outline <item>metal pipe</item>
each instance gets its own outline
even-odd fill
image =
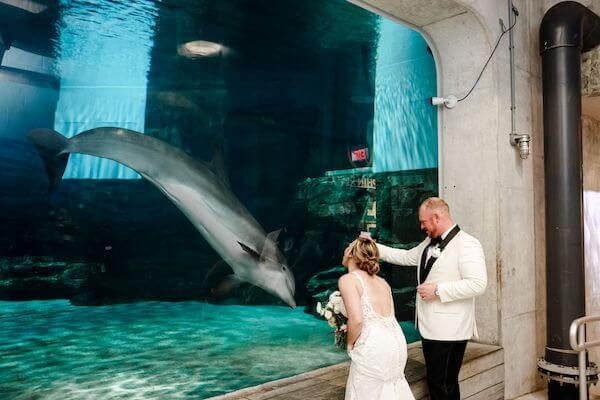
[[[582,231],[582,188],[581,169],[582,157],[580,119],[581,112],[580,75],[581,53],[577,47],[560,47],[544,54],[543,71],[545,153],[546,195],[546,225],[547,289],[547,347],[553,349],[568,349],[567,330],[571,321],[585,314]],[[546,349],[546,360],[561,365],[576,366],[576,356]]]
[[[584,347],[579,353],[579,388],[580,400],[588,400],[588,395],[587,391],[588,389],[586,372],[587,368],[586,355],[586,351]],[[584,346],[585,342],[585,333],[586,331],[585,324],[580,326],[579,331],[578,346]]]
[[[510,29],[509,34],[509,45],[510,67],[511,94],[511,134],[516,134],[515,112],[516,108],[515,103],[515,71],[514,48],[514,42],[513,29]],[[512,0],[508,0],[508,28],[512,27],[514,22],[514,18],[513,5]]]
[[[569,329],[569,340],[572,350],[579,353],[578,358],[578,376],[577,381],[579,385],[579,400],[588,400],[588,387],[590,383],[596,384],[598,380],[597,366],[592,362],[588,367],[587,353],[587,349],[600,346],[600,340],[586,342],[586,335],[587,323],[600,321],[600,316],[587,316],[576,319],[572,322]]]
[[[575,351],[578,352],[584,349],[588,349],[594,347],[600,347],[600,340],[596,340],[582,343],[578,343],[578,326],[592,322],[600,322],[600,316],[586,316],[577,319],[573,321],[570,327],[569,334],[569,340],[571,348]]]
[[[520,157],[522,159],[526,159],[530,153],[530,141],[531,139],[529,134],[517,134],[516,129],[516,116],[515,93],[515,71],[514,48],[514,37],[513,30],[515,23],[515,15],[519,14],[512,1],[513,0],[508,0],[508,21],[510,68],[511,100],[511,131],[509,135],[510,143],[514,146],[518,146]]]
[[[542,56],[545,171],[547,294],[547,342],[544,361],[551,366],[573,367],[573,382],[564,379],[564,375],[556,375],[548,366],[540,366],[541,371],[549,377],[548,400],[575,400],[579,396],[574,382],[577,378],[578,356],[570,347],[569,332],[571,321],[585,314],[583,249],[582,198],[582,181],[581,168],[582,162],[581,121],[581,53],[589,50],[600,43],[600,17],[579,3],[569,1],[557,4],[547,11],[540,26],[540,52]]]

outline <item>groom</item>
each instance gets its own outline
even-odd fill
[[[429,236],[416,247],[409,250],[395,249],[377,243],[381,260],[394,264],[408,266],[417,266],[417,277],[418,281],[416,305],[416,323],[422,339],[422,345],[426,366],[430,400],[460,400],[458,377],[463,357],[468,340],[477,335],[474,312],[474,298],[484,292],[487,284],[487,274],[482,246],[478,240],[461,230],[452,220],[447,202],[439,198],[432,197],[423,202],[419,210],[420,228]]]

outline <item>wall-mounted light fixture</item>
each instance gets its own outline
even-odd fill
[[[448,97],[432,97],[431,96],[430,101],[433,106],[437,106],[444,105],[445,107],[450,109],[455,107],[458,101],[457,97],[453,95],[449,95]]]
[[[213,42],[198,40],[184,43],[178,47],[178,55],[190,58],[212,57],[217,56],[223,54],[224,46]]]
[[[529,156],[530,152],[530,144],[531,138],[529,134],[524,134],[510,133],[510,143],[514,146],[518,146],[520,157],[521,159],[525,159]]]

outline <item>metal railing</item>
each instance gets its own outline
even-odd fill
[[[587,349],[594,347],[600,346],[600,340],[586,342],[585,336],[587,323],[600,321],[600,316],[587,316],[576,319],[571,323],[569,333],[570,344],[573,350],[579,353],[578,357],[579,363],[579,388],[580,400],[588,400],[588,384],[587,375],[589,374],[586,357]]]

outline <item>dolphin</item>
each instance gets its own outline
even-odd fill
[[[278,230],[267,235],[260,225],[232,192],[222,174],[223,170],[216,170],[206,163],[193,158],[177,148],[162,141],[131,130],[111,127],[89,129],[69,139],[52,129],[33,129],[25,135],[36,147],[44,163],[49,179],[50,194],[58,187],[67,164],[70,153],[80,153],[110,159],[125,165],[134,170],[153,184],[175,204],[214,249],[233,270],[232,283],[248,282],[261,288],[280,299],[293,308],[296,304],[294,299],[295,289],[294,277],[277,245]]]

